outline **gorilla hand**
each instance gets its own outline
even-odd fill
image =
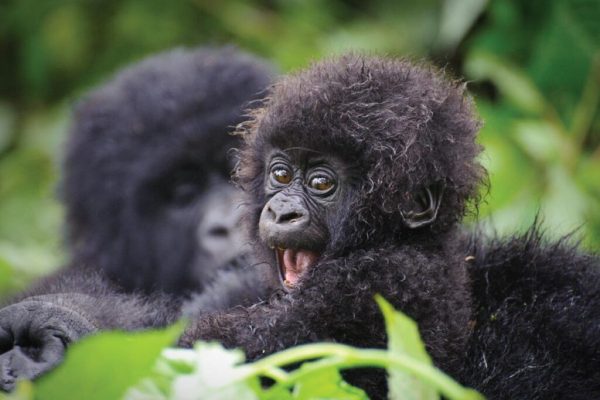
[[[27,298],[18,303],[10,305],[0,310],[0,390],[9,391],[13,389],[17,379],[32,379],[53,368],[62,361],[66,347],[70,343],[84,336],[97,330],[94,324],[80,313],[71,308],[65,300],[53,295],[47,295]]]

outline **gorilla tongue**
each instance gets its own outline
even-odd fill
[[[316,261],[318,257],[317,253],[306,250],[284,249],[280,249],[277,251],[278,255],[278,259],[282,277],[286,286],[290,287],[296,285],[301,275],[309,269]]]

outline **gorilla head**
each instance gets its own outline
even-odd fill
[[[348,56],[337,60],[320,63],[305,72],[289,77],[275,85],[264,107],[254,112],[254,119],[242,127],[247,143],[237,174],[239,183],[250,195],[254,208],[251,212],[254,233],[276,258],[287,286],[293,286],[303,272],[318,259],[341,256],[357,249],[381,246],[387,243],[434,243],[463,217],[467,201],[476,197],[484,171],[475,159],[481,148],[473,141],[479,127],[470,102],[463,96],[464,86],[451,82],[432,68],[401,61]]]
[[[152,57],[121,72],[110,82],[88,95],[76,109],[74,125],[67,145],[62,191],[67,210],[69,243],[72,251],[72,263],[97,266],[128,290],[141,289],[147,291],[157,289],[181,293],[200,288],[214,274],[214,269],[239,253],[244,242],[238,236],[239,214],[236,191],[229,183],[229,174],[233,166],[228,153],[237,141],[227,132],[242,119],[242,110],[266,88],[272,76],[272,70],[265,62],[227,47],[222,49],[175,50]]]

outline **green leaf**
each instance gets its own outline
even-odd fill
[[[280,386],[276,386],[266,390],[261,393],[260,400],[293,400],[292,394],[286,387]]]
[[[295,385],[293,391],[293,399],[302,400],[328,399],[351,400],[364,400],[368,398],[364,391],[351,385],[344,381],[338,370],[334,368],[326,368],[313,371],[303,376]],[[305,369],[308,364],[306,362],[299,370]]]
[[[40,400],[71,399],[101,400],[121,398],[129,386],[136,383],[142,378],[149,375],[156,360],[163,348],[173,343],[181,333],[183,328],[180,323],[164,330],[135,333],[109,332],[87,338],[73,345],[67,353],[64,363],[52,373],[42,378],[35,386],[35,398]]]
[[[411,319],[403,314],[395,310],[392,305],[385,300],[380,296],[376,296],[376,300],[384,316],[387,334],[388,334],[388,349],[390,353],[409,356],[428,365],[432,365],[431,359],[427,353],[420,337],[416,323]],[[390,399],[414,400],[437,400],[439,397],[436,391],[419,380],[403,371],[393,367],[388,367],[389,379],[389,395]]]

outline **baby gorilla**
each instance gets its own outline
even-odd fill
[[[349,56],[320,63],[275,85],[263,108],[257,109],[241,131],[246,142],[236,174],[237,181],[246,192],[251,235],[260,259],[278,267],[286,294],[272,297],[269,303],[198,318],[189,326],[180,343],[189,347],[197,339],[216,339],[231,347],[242,347],[251,360],[299,344],[328,339],[361,347],[385,347],[386,339],[382,319],[372,297],[378,292],[417,321],[428,350],[436,365],[461,381],[483,391],[488,398],[567,399],[599,398],[600,390],[600,263],[597,257],[585,255],[565,243],[546,244],[535,227],[523,237],[493,241],[480,237],[470,246],[460,225],[468,203],[478,201],[478,189],[486,174],[476,159],[480,151],[475,139],[480,124],[461,83],[449,82],[440,72],[430,67],[395,60]],[[350,381],[366,389],[373,399],[388,396],[383,372],[362,369],[347,375]]]
[[[245,201],[257,258],[278,266],[285,293],[270,299],[269,303],[198,318],[188,328],[180,342],[187,347],[198,339],[216,339],[228,346],[242,346],[250,360],[298,344],[327,339],[362,347],[386,347],[384,323],[373,297],[378,292],[418,322],[423,337],[436,364],[450,372],[459,371],[469,334],[471,307],[465,256],[457,250],[461,237],[458,226],[468,200],[475,198],[484,171],[475,159],[481,149],[474,141],[479,126],[470,101],[463,96],[464,86],[448,82],[435,69],[403,61],[349,56],[333,61],[326,61],[276,84],[266,102],[240,130],[246,142],[235,177],[249,198]],[[363,369],[350,375],[350,380],[377,398],[386,396],[384,373]]]
[[[348,56],[318,63],[275,84],[263,107],[255,110],[250,121],[239,128],[245,142],[235,177],[247,196],[244,213],[256,259],[278,268],[283,287],[269,301],[210,314],[199,312],[180,339],[180,346],[191,346],[195,340],[219,340],[227,346],[243,348],[251,360],[298,344],[328,340],[364,347],[386,347],[386,340],[382,317],[372,297],[379,293],[418,322],[421,334],[436,365],[462,381],[482,390],[489,398],[570,399],[599,397],[600,345],[598,322],[600,318],[600,264],[597,257],[583,255],[563,243],[546,245],[534,231],[526,237],[494,242],[481,238],[470,246],[460,225],[469,201],[477,202],[479,186],[486,173],[476,160],[481,148],[475,142],[479,124],[471,102],[464,94],[464,85],[450,81],[434,68],[401,60]],[[50,321],[64,331],[65,342],[98,329],[116,326],[127,329],[168,324],[177,318],[177,309],[164,299],[118,295],[108,289],[71,292],[87,294],[84,298],[66,293],[79,285],[67,284],[60,290],[25,300],[63,307]],[[359,370],[346,375],[351,382],[366,389],[372,398],[386,398],[385,373],[374,370]],[[77,326],[61,324],[68,312],[84,320]],[[105,288],[100,279],[86,276],[86,286]],[[3,370],[17,376],[15,365],[4,361]],[[9,332],[14,325],[3,323],[0,310],[0,327]],[[30,312],[20,311],[21,320],[34,319]]]

